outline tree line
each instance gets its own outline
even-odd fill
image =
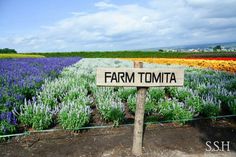
[[[18,52],[14,49],[5,48],[1,49],[0,48],[0,53],[16,53]]]

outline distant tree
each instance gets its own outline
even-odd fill
[[[0,53],[16,53],[18,52],[14,49],[5,48],[1,49],[0,48]]]
[[[157,50],[160,52],[164,52],[164,50],[162,49]]]
[[[218,46],[213,47],[213,51],[218,51],[222,50],[222,49],[221,45],[216,45]]]

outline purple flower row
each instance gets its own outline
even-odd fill
[[[78,57],[70,57],[66,58],[36,58],[14,59],[0,59],[0,125],[3,120],[7,121],[10,125],[16,125],[17,121],[15,116],[12,114],[12,110],[19,107],[19,105],[23,103],[25,99],[31,99],[35,94],[38,89],[39,91],[42,84],[45,79],[53,79],[58,76],[62,69],[65,67],[75,63],[81,59]],[[2,128],[7,128],[5,127],[0,127],[0,133]]]
[[[6,112],[4,112],[0,114],[0,122],[2,120],[6,120],[9,124],[16,125],[17,124],[17,120],[13,113],[10,111]]]

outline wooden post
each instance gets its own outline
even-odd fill
[[[147,91],[148,87],[156,87],[163,86],[161,87],[170,86],[183,86],[184,82],[184,69],[175,68],[157,69],[143,69],[143,62],[134,62],[134,68],[137,69],[129,68],[97,68],[96,81],[97,86],[116,86],[137,87],[137,93],[135,117],[134,131],[133,140],[133,144],[132,151],[133,155],[139,156],[142,155],[143,137],[143,132],[144,116],[146,96]],[[155,77],[155,81],[156,82],[152,82],[148,81],[148,77],[147,73],[151,73],[153,74],[149,77],[149,81],[150,80]],[[122,78],[126,77],[126,79]]]
[[[132,151],[133,155],[138,156],[142,155],[143,137],[143,132],[144,114],[144,107],[146,98],[146,94],[147,88],[145,87],[137,87],[137,96],[136,103],[135,120],[134,129],[133,142],[133,146]],[[141,62],[136,62],[135,60],[134,64],[134,68],[143,68],[143,63]]]

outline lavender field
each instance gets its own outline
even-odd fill
[[[30,129],[39,130],[50,129],[56,126],[62,129],[71,130],[77,130],[85,126],[89,126],[106,125],[111,124],[115,126],[122,124],[126,124],[133,121],[136,108],[136,88],[126,87],[115,88],[113,87],[97,87],[95,77],[96,67],[116,67],[132,67],[132,62],[128,61],[111,59],[92,59],[68,58],[41,58],[39,59],[6,59],[0,60],[0,83],[1,87],[0,92],[0,135],[9,134],[27,131]],[[205,69],[182,67],[185,68],[185,80],[184,87],[178,88],[174,87],[166,88],[149,88],[145,106],[145,119],[147,122],[168,121],[177,121],[183,124],[189,120],[200,117],[214,117],[232,114],[236,115],[236,90],[235,92],[236,78],[235,73],[230,73]],[[151,64],[145,63],[143,67],[150,68],[156,68],[171,67],[176,65],[169,65]]]
[[[18,124],[18,120],[15,114],[11,111],[15,110],[18,111],[21,104],[23,104],[25,100],[27,101],[32,99],[40,89],[45,79],[49,80],[53,80],[59,75],[63,68],[75,63],[81,59],[78,57],[71,57],[67,58],[36,58],[14,59],[1,59],[0,62],[0,134],[7,134],[11,133],[16,132],[16,125]]]

